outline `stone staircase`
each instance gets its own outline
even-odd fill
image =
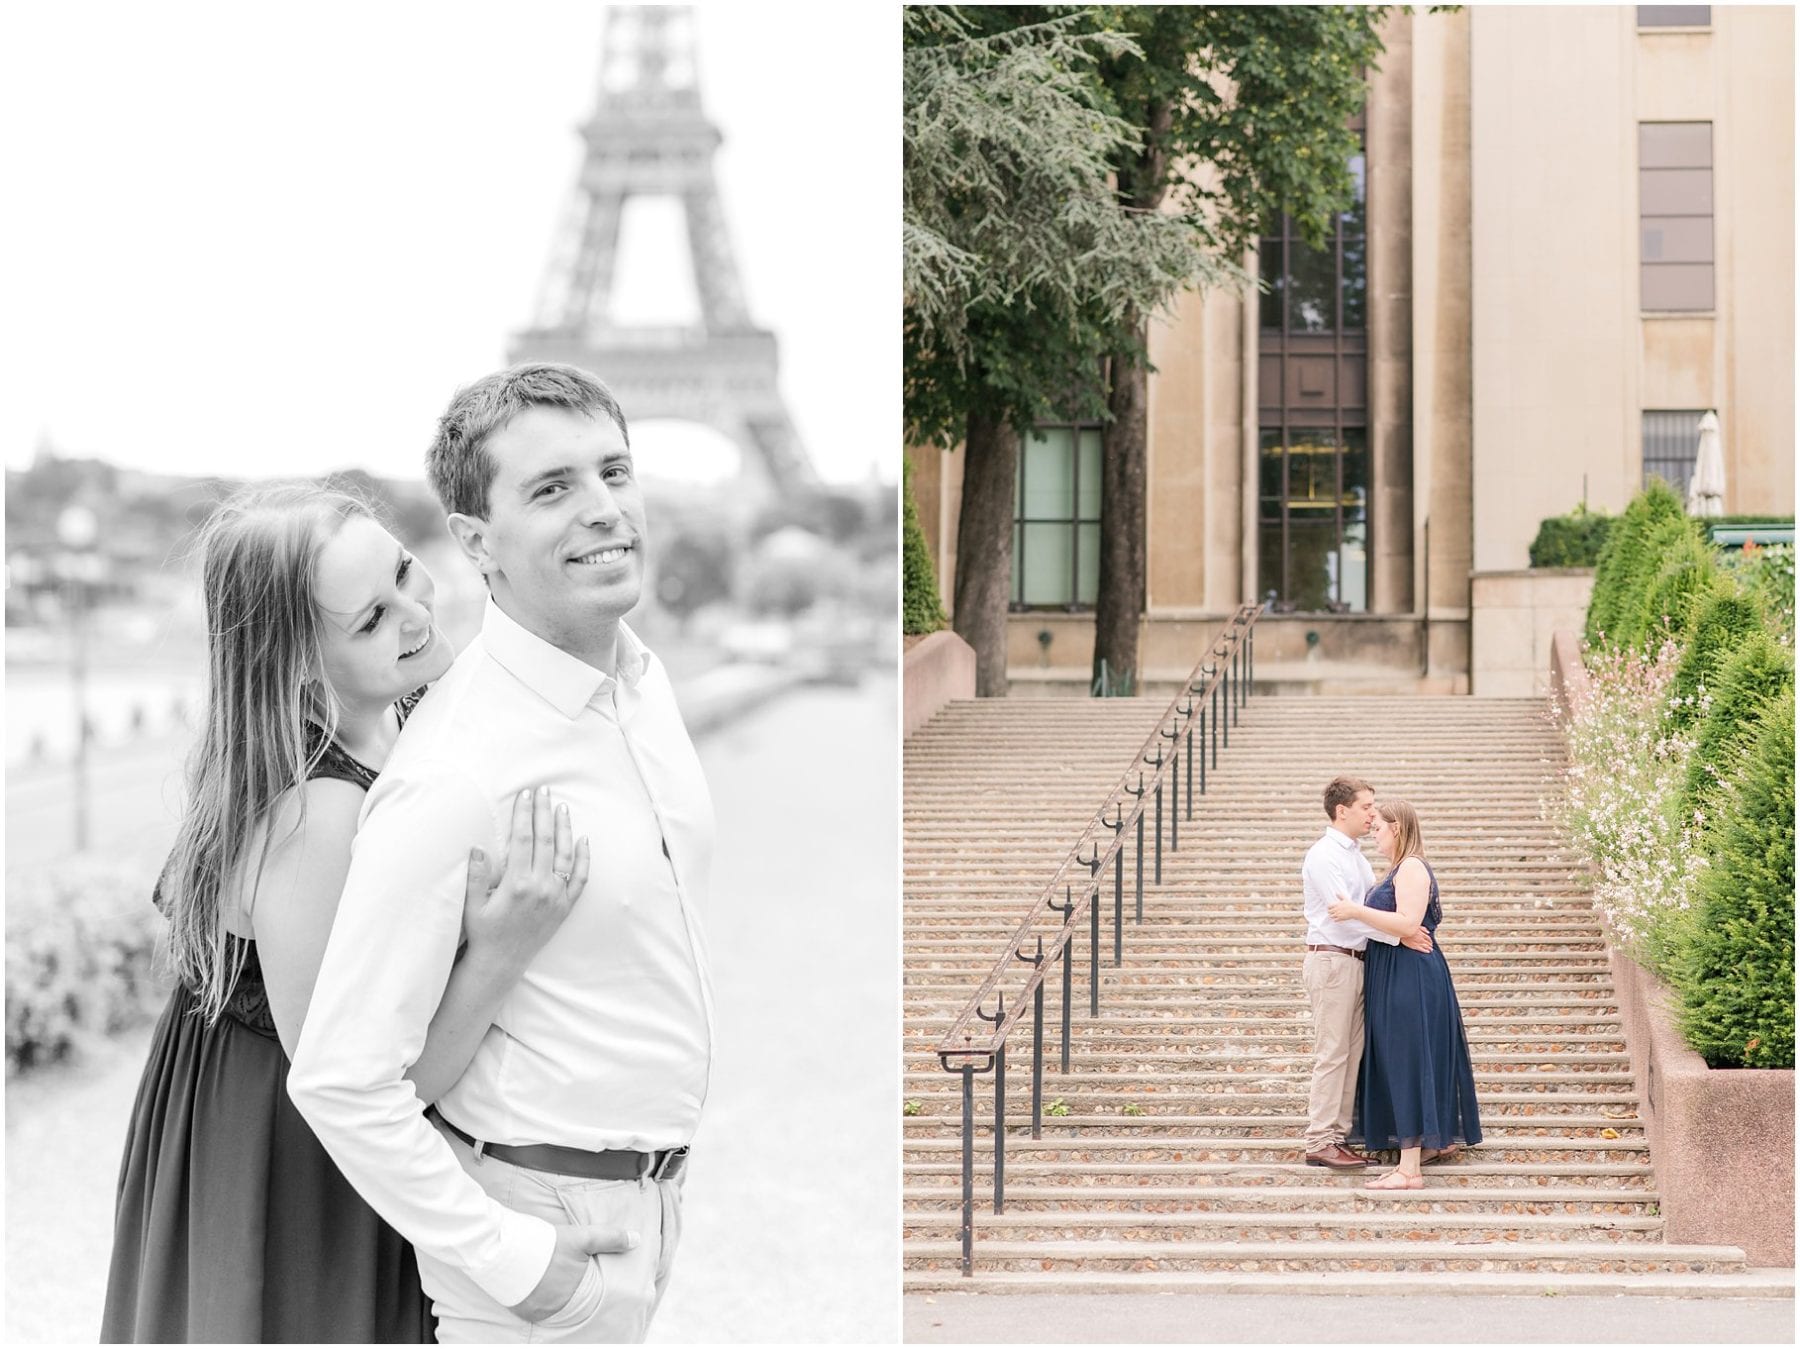
[[[1047,991],[1043,1138],[1030,1138],[1029,1017],[1015,1029],[1009,1075],[1005,1213],[992,1212],[992,1075],[977,1077],[975,1272],[960,1275],[960,1088],[931,1051],[1166,706],[1160,699],[953,702],[905,744],[905,1286],[909,1291],[1254,1289],[1675,1292],[1791,1294],[1791,1274],[1746,1270],[1739,1249],[1667,1244],[1602,940],[1581,880],[1539,808],[1563,752],[1542,699],[1371,697],[1257,699],[1245,710],[1165,864],[1160,887],[1146,864],[1145,921],[1134,924],[1128,859],[1124,965],[1112,967],[1111,884],[1105,902],[1100,1018],[1089,1018],[1086,938],[1077,941],[1072,1072],[1057,1072],[1058,980]],[[1311,1058],[1298,873],[1304,851],[1323,829],[1322,787],[1344,770],[1417,807],[1446,908],[1441,932],[1471,1041],[1486,1140],[1458,1161],[1428,1168],[1424,1191],[1369,1194],[1355,1176],[1303,1165],[1300,1147]]]

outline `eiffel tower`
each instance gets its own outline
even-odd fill
[[[630,419],[674,418],[707,425],[731,439],[749,463],[760,463],[775,489],[809,489],[816,484],[815,470],[799,440],[778,389],[778,339],[748,316],[714,175],[713,156],[723,138],[702,110],[695,63],[694,18],[687,6],[615,6],[608,10],[598,103],[582,132],[587,153],[564,227],[546,272],[534,324],[514,337],[512,361],[562,361],[592,370],[606,381]],[[634,196],[678,198],[683,209],[699,309],[698,322],[669,326],[621,325],[610,315],[620,224],[626,201]]]

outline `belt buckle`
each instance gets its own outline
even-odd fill
[[[648,1173],[648,1178],[658,1181],[675,1178],[683,1170],[689,1147],[684,1145],[677,1148],[665,1150]]]

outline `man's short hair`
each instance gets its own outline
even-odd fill
[[[426,456],[426,474],[445,511],[485,518],[498,465],[485,448],[487,440],[532,407],[550,407],[579,413],[592,418],[605,414],[615,422],[629,447],[629,431],[617,402],[605,385],[592,374],[566,363],[521,364],[487,375],[460,389],[439,419],[437,434]]]
[[[1364,780],[1348,776],[1339,776],[1328,785],[1324,793],[1324,807],[1328,820],[1335,822],[1337,810],[1354,804],[1357,797],[1363,791],[1373,792],[1372,786]]]

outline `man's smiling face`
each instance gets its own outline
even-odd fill
[[[521,414],[487,440],[486,449],[497,465],[483,535],[495,597],[522,625],[569,651],[582,652],[638,603],[644,579],[645,507],[624,433],[611,418],[537,406]]]

